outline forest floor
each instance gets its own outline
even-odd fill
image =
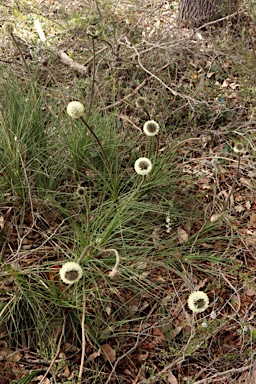
[[[248,1],[235,16],[201,28],[190,29],[178,22],[178,4],[174,2],[137,2],[130,0],[117,2],[70,0],[12,0],[0,5],[1,42],[0,61],[0,156],[0,384],[100,383],[141,384],[256,384],[256,114],[256,13],[252,2]],[[85,248],[87,252],[81,263],[84,276],[73,285],[67,285],[60,278],[59,271],[64,262],[77,260]],[[187,302],[192,290],[206,292],[210,305],[200,313],[192,312]],[[66,113],[68,103],[74,100],[85,105],[85,118],[72,120]],[[151,158],[154,169],[145,176],[137,175],[133,165],[139,157]],[[149,120],[155,120],[161,128],[155,137],[146,136],[142,127]],[[119,276],[112,280],[110,272],[120,254]],[[6,22],[13,22],[13,34],[6,32]]]

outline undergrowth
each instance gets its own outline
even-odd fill
[[[0,379],[5,383],[68,383],[87,382],[146,383],[185,382],[202,383],[212,377],[231,383],[243,378],[243,373],[252,370],[255,353],[254,301],[255,297],[255,130],[253,87],[248,81],[254,70],[253,48],[248,61],[244,55],[250,44],[241,47],[241,72],[239,66],[229,25],[224,25],[221,40],[214,29],[199,32],[206,35],[178,39],[175,31],[173,43],[168,43],[168,33],[157,46],[157,37],[139,23],[135,26],[102,22],[89,32],[78,15],[74,13],[70,21],[70,33],[77,35],[77,44],[86,39],[86,49],[80,51],[85,62],[90,56],[88,78],[49,64],[40,67],[35,58],[27,59],[29,72],[24,68],[24,78],[2,67],[0,105],[0,187],[1,301],[0,305],[1,367]],[[76,262],[82,267],[83,275],[75,284],[66,285],[58,273],[67,262]],[[205,293],[209,299],[209,306],[202,312],[192,312],[187,299],[193,291]],[[66,112],[70,101],[80,101],[86,109],[80,117],[74,119]],[[147,136],[142,128],[148,119],[159,123],[160,131],[154,136]],[[151,161],[152,170],[139,174],[134,162],[141,158]],[[44,48],[54,64],[53,52]],[[239,32],[246,36],[247,25]],[[241,144],[242,151],[236,151],[237,143]],[[119,272],[111,275],[116,265]]]

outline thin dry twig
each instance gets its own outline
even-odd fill
[[[54,358],[52,360],[50,365],[45,373],[43,377],[40,381],[39,384],[43,384],[45,379],[47,375],[50,371],[56,361],[58,356],[60,352],[60,349],[61,345],[65,330],[66,323],[66,319],[64,316],[64,321],[61,334],[59,340],[57,347],[57,349]]]
[[[78,381],[81,381],[82,379],[83,370],[85,357],[86,340],[85,335],[85,317],[86,299],[86,295],[84,295],[83,300],[82,318],[81,321],[82,339],[82,353],[80,367],[78,377]]]
[[[117,366],[122,359],[126,357],[130,354],[137,349],[141,335],[142,325],[142,321],[140,324],[140,330],[139,328],[137,339],[133,347],[131,348],[125,353],[118,358],[115,363],[105,384],[108,384],[110,382],[113,375],[115,371]]]
[[[205,384],[212,383],[217,380],[214,379],[216,379],[219,381],[220,378],[223,378],[228,375],[232,375],[236,373],[241,373],[251,369],[255,367],[256,365],[255,363],[253,363],[246,366],[239,368],[235,368],[222,372],[218,372],[211,376],[207,378],[194,382],[194,384]]]
[[[236,294],[237,300],[237,309],[233,308],[233,305],[232,307],[237,314],[239,314],[241,305],[241,299],[239,294],[237,290],[226,277],[220,270],[220,274],[222,277]]]
[[[135,46],[132,46],[137,55],[137,59],[140,66],[142,70],[143,70],[153,78],[155,79],[163,86],[175,96],[177,96],[183,99],[185,99],[196,104],[208,104],[207,102],[198,100],[193,98],[189,96],[176,91],[168,86],[168,85],[164,83],[161,79],[144,67],[144,66],[141,61],[139,52]]]

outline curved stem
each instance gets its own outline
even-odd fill
[[[117,250],[113,248],[109,249],[102,249],[99,251],[104,252],[114,252],[116,257],[116,262],[114,266],[110,272],[109,273],[109,277],[113,279],[119,275],[118,267],[120,262],[120,256]]]
[[[82,116],[80,118],[90,132],[93,136],[97,142],[101,150],[104,160],[109,172],[110,176],[111,177],[112,177],[112,173],[109,161],[105,152],[99,139],[91,127]]]
[[[91,243],[90,245],[86,246],[82,252],[82,253],[77,262],[79,264],[81,264],[82,261],[88,250],[89,251],[90,249],[94,249],[94,247]]]

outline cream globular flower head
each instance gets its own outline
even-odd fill
[[[79,264],[75,262],[67,262],[61,267],[60,272],[59,270],[61,280],[67,284],[73,284],[81,279],[82,275],[83,275],[83,271],[80,265],[81,264]]]
[[[201,291],[195,291],[191,293],[188,299],[188,305],[191,311],[196,312],[194,313],[199,313],[204,311],[208,308],[209,304],[209,299],[206,293],[205,293]]]
[[[246,151],[244,146],[241,142],[237,142],[239,143],[236,143],[233,149],[235,153],[242,154],[244,154]]]
[[[79,186],[76,191],[76,194],[80,197],[82,197],[86,195],[86,188]]]
[[[81,103],[77,101],[73,101],[69,103],[67,107],[67,111],[68,115],[75,119],[80,118],[84,113],[85,109],[82,103]]]
[[[3,29],[6,33],[11,34],[14,32],[15,26],[13,23],[9,22],[5,22],[2,27]]]
[[[144,124],[143,129],[144,133],[148,136],[154,136],[158,134],[160,128],[159,124],[155,121],[153,120],[149,120]]]
[[[134,168],[136,172],[140,175],[147,175],[152,169],[152,165],[151,161],[147,158],[146,157],[142,157],[138,159],[137,159],[134,165]]]
[[[137,98],[136,103],[137,108],[143,108],[145,107],[147,103],[147,99],[144,97],[141,96]]]

